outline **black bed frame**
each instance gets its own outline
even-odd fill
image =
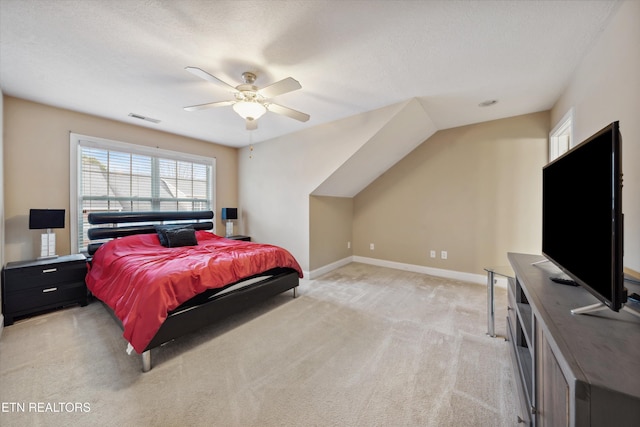
[[[270,276],[267,278],[227,292],[224,291],[238,284],[231,284],[223,288],[213,289],[194,297],[171,312],[142,354],[142,370],[147,373],[151,368],[151,350],[165,343],[195,331],[285,291],[293,288],[293,297],[296,298],[296,289],[299,284],[298,272],[288,268],[277,268],[263,273],[257,276]],[[165,211],[161,212],[97,212],[88,214],[89,224],[110,225],[109,227],[100,227],[88,229],[89,240],[101,240],[131,235],[157,233],[153,224],[178,221],[193,225],[196,230],[208,230],[213,228],[213,211]],[[91,243],[88,248],[90,257],[103,243]],[[121,322],[108,306],[104,304],[121,326]]]

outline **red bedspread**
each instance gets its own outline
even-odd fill
[[[174,248],[166,248],[161,245],[156,234],[135,235],[112,240],[100,247],[93,257],[86,280],[89,290],[113,310],[124,326],[124,336],[138,353],[143,352],[166,318],[169,312],[194,296],[208,289],[221,287],[276,267],[287,267],[295,269],[302,278],[302,271],[297,262],[289,252],[276,246],[226,239],[205,231],[196,231],[198,245]]]

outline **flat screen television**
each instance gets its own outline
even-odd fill
[[[624,287],[623,256],[622,169],[622,142],[618,121],[610,124],[547,165],[543,169],[542,254],[578,284],[586,289],[611,310],[619,311],[628,298]],[[599,304],[588,308],[594,310],[601,308]],[[579,309],[571,313],[586,312]]]

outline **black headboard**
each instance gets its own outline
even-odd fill
[[[100,240],[121,237],[138,234],[147,234],[156,233],[154,225],[148,223],[162,223],[168,221],[181,221],[181,223],[192,225],[197,230],[208,230],[213,229],[213,222],[202,220],[212,219],[214,215],[213,211],[169,211],[155,212],[151,211],[141,212],[93,212],[88,215],[88,222],[91,224],[109,224],[112,226],[91,228],[88,231],[88,236],[90,240]],[[99,243],[92,243],[88,245],[88,251],[91,256],[104,242]],[[128,224],[123,226],[118,226],[118,224]],[[144,223],[136,226],[135,223]]]

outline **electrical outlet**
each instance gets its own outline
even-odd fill
[[[351,247],[351,243],[349,240],[347,243],[347,248],[350,249]]]
[[[430,253],[430,257],[432,258],[436,258],[436,252],[435,250],[431,250]]]
[[[373,251],[375,247],[374,248],[374,243],[370,243],[370,250],[372,250]]]
[[[441,259],[447,259],[448,256],[447,251],[441,251]]]

